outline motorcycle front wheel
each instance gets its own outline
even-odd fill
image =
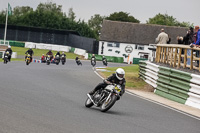
[[[91,98],[87,98],[85,102],[85,106],[88,108],[92,107],[94,105],[92,101],[89,99]]]
[[[117,99],[117,96],[115,95],[110,95],[112,96],[108,99],[107,103],[105,100],[101,106],[101,112],[105,112],[109,110],[115,103]]]

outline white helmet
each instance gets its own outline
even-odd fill
[[[11,48],[10,44],[9,46],[8,44],[8,48]]]
[[[118,68],[116,71],[116,77],[120,80],[122,80],[124,78],[125,72],[122,68]]]

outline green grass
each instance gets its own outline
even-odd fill
[[[137,89],[143,89],[146,84],[142,79],[138,78],[139,76],[139,66],[137,65],[133,65],[129,66],[121,67],[122,68],[125,70],[126,88],[132,89],[130,88]],[[119,67],[109,67],[105,69],[109,71],[110,72],[100,72],[101,75],[105,78],[109,76],[113,73],[115,73],[115,70]]]
[[[25,56],[25,52],[30,48],[17,47],[13,46],[12,47],[13,52],[17,52],[17,55],[21,55]],[[50,50],[37,49],[33,49],[34,53],[35,54],[32,56],[37,56],[41,57],[43,53],[44,54],[46,55],[46,53]],[[80,56],[73,53],[69,53],[65,52],[66,55],[68,59],[75,59],[76,56],[79,56],[80,59]],[[56,51],[52,51],[54,55],[58,52]],[[60,53],[62,53],[61,51]]]

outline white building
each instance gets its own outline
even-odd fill
[[[171,43],[176,44],[177,42],[176,37],[179,36],[183,36],[186,34],[187,28],[168,26],[155,25],[143,24],[124,22],[105,20],[104,19],[102,26],[99,44],[98,54],[101,55],[109,56],[122,57],[124,58],[124,62],[130,61],[133,63],[133,59],[144,58],[152,61],[152,56],[156,53],[149,49],[147,48],[153,47],[149,44],[154,44],[157,37],[160,32],[161,29],[164,28],[166,32],[167,33],[168,33],[171,39]],[[129,54],[129,59],[128,57]]]

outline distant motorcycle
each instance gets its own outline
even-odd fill
[[[9,55],[9,52],[6,52],[3,59],[4,60],[4,64],[7,64]]]
[[[119,85],[107,85],[103,90],[103,88],[99,90],[98,90],[94,93],[92,97],[88,94],[88,98],[86,99],[85,106],[88,108],[92,107],[93,105],[97,107],[100,107],[101,111],[104,112],[108,111],[115,103],[120,97],[120,95],[119,94],[121,90],[121,86]]]
[[[102,63],[103,61],[103,65],[107,66],[107,64],[108,64],[106,59],[103,59]]]
[[[92,58],[91,65],[94,67],[96,64],[95,60],[96,59]]]
[[[76,60],[77,65],[81,65],[82,67],[82,64],[79,58],[78,60]]]
[[[56,65],[59,65],[60,61],[60,56],[58,55],[57,54],[54,60]]]
[[[50,55],[47,55],[46,60],[46,64],[49,65],[51,61]]]
[[[29,65],[31,62],[31,57],[29,53],[26,57],[26,60],[25,58],[26,65]]]
[[[64,65],[66,61],[66,57],[63,55],[62,54],[61,59],[62,65]]]

